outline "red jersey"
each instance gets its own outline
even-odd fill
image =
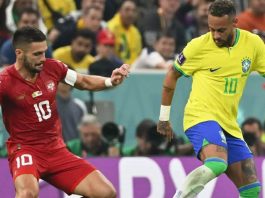
[[[27,81],[19,74],[14,65],[7,67],[4,71],[0,73],[0,101],[2,106],[3,120],[10,137],[7,142],[7,146],[10,147],[15,144],[16,146],[25,145],[36,146],[39,148],[45,147],[46,149],[53,148],[60,148],[65,146],[65,145],[62,139],[61,124],[58,115],[56,104],[56,96],[57,86],[60,81],[64,80],[68,69],[63,63],[52,59],[46,59],[43,65],[43,68],[41,72],[37,74],[37,80],[33,83]]]

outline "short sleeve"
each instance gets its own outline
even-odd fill
[[[199,51],[200,47],[199,41],[198,39],[194,39],[190,42],[189,42],[182,52],[178,54],[175,61],[174,62],[174,66],[176,70],[182,74],[187,77],[192,76],[194,72],[200,68],[200,61],[201,59]]]
[[[68,66],[62,62],[58,60],[55,60],[56,64],[56,67],[54,69],[58,77],[58,81],[63,81],[65,78],[68,70]]]
[[[253,68],[253,69],[251,70],[256,71],[262,75],[264,78],[265,76],[265,45],[261,38],[260,39],[257,35],[257,39],[255,43],[256,43],[256,51]]]
[[[4,76],[0,74],[0,106],[2,103],[6,87],[5,82],[9,82],[8,81]]]

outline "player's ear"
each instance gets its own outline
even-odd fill
[[[17,55],[19,55],[23,53],[24,52],[20,49],[15,49],[16,56]]]
[[[234,17],[232,23],[233,21],[233,26],[236,28],[237,27],[238,19],[237,17]]]
[[[21,49],[15,49],[15,53],[17,58],[20,58],[23,54],[23,50]]]

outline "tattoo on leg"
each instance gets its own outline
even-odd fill
[[[244,174],[244,177],[248,183],[251,183],[257,181],[257,178],[255,166],[253,160],[254,159],[249,159],[242,161],[241,166],[242,166],[242,170]]]
[[[221,146],[217,146],[217,147],[216,151],[219,152],[226,152],[226,148],[225,148]]]

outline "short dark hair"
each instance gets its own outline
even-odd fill
[[[263,130],[262,124],[261,121],[256,118],[252,117],[251,117],[249,118],[248,118],[242,123],[241,128],[243,131],[244,126],[247,125],[257,124],[259,129],[259,130]]]
[[[95,33],[87,29],[82,29],[77,31],[76,30],[74,37],[73,35],[72,41],[76,39],[77,37],[81,37],[91,40],[93,42],[95,41],[95,37],[96,37]]]
[[[128,2],[129,2],[133,3],[137,8],[137,4],[135,0],[125,0],[121,2],[119,8],[120,10],[124,4]]]
[[[236,11],[235,4],[230,0],[217,0],[212,3],[211,4],[209,8],[209,14],[213,15],[211,16],[221,17],[225,15],[231,16],[235,16],[236,15]]]
[[[164,31],[157,34],[156,40],[157,42],[160,38],[164,37],[168,38],[172,38],[172,39],[176,40],[176,37],[175,36],[171,31],[167,30],[168,31]]]
[[[18,15],[19,20],[20,20],[23,14],[33,14],[38,18],[40,18],[40,14],[39,11],[33,8],[29,7],[30,8],[26,8],[19,12]]]
[[[156,126],[156,123],[154,121],[147,119],[145,119],[141,121],[138,125],[136,129],[136,137],[140,138],[144,138],[148,135],[146,135],[150,129],[151,127]]]
[[[101,8],[96,5],[92,5],[88,6],[88,7],[84,9],[83,15],[85,16],[89,14],[91,10],[96,10],[100,12],[102,12],[102,16],[103,15],[103,11],[100,9]]]
[[[46,41],[46,37],[44,33],[37,28],[35,27],[24,27],[19,29],[14,33],[13,38],[12,45],[13,43],[13,48],[16,49],[21,46],[26,44],[30,44],[33,42],[41,42]]]

